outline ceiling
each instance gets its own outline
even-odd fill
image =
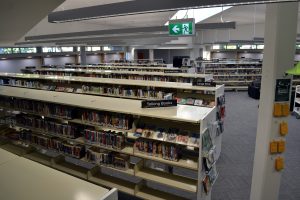
[[[42,1],[38,0],[1,0],[0,7],[0,25],[1,29],[0,36],[0,44],[4,45],[13,43],[21,37],[27,32],[50,12],[62,3],[65,0],[46,0]],[[33,6],[35,8],[34,13],[32,10]]]
[[[62,23],[48,23],[48,17],[46,16],[23,36],[18,42],[25,42],[25,36],[31,36],[48,35],[64,33],[70,33],[105,30],[116,30],[116,34],[109,35],[110,39],[105,41],[101,41],[95,42],[95,45],[104,43],[109,44],[113,44],[128,45],[132,44],[139,45],[147,44],[160,45],[172,42],[176,43],[181,39],[163,36],[162,38],[156,36],[152,38],[147,35],[147,37],[142,37],[143,34],[133,34],[132,37],[120,39],[121,35],[118,35],[118,29],[124,29],[140,27],[148,27],[163,26],[177,11],[170,11],[168,12],[159,12],[134,15],[120,16],[79,21]],[[240,30],[239,26],[253,26],[253,24],[261,24],[260,28],[265,26],[263,26],[265,19],[265,4],[258,4],[254,5],[236,6],[224,11],[222,14],[218,14],[207,19],[199,23],[211,23],[231,21],[235,21],[238,27],[236,31]],[[67,0],[53,11],[62,11],[72,9],[123,2],[128,2],[128,0]],[[67,39],[77,41],[76,44],[80,44],[81,37],[74,37],[76,36],[67,38],[61,37],[56,39],[63,43]],[[40,45],[55,45],[58,43],[40,43]],[[91,35],[89,38],[102,36],[100,35]],[[202,33],[202,37],[207,37],[204,35],[210,35],[209,31],[207,34]],[[217,33],[213,34],[221,34],[222,30]],[[226,35],[231,34],[227,30]],[[263,37],[263,31],[257,31],[262,33]]]

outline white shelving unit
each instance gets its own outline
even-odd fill
[[[177,71],[181,69],[179,68],[168,68],[165,66],[159,66],[161,65],[155,66],[147,66],[134,64],[132,65],[118,65],[107,63],[106,64],[98,65],[70,65],[51,67],[53,69],[84,69],[103,70],[119,70],[138,71],[145,71],[160,72],[164,72],[164,70],[175,71]],[[40,67],[42,68],[37,68],[39,69],[37,70],[47,68],[45,67]]]
[[[225,89],[230,90],[244,90],[248,89],[248,84],[252,82],[253,80],[257,80],[261,79],[262,68],[262,64],[258,62],[243,62],[234,61],[230,62],[209,62],[203,63],[205,69],[205,73],[208,73],[213,74],[214,79],[216,83],[221,84],[225,84]]]
[[[214,77],[210,74],[200,74],[178,73],[172,73],[156,72],[138,71],[118,70],[120,71],[114,70],[102,70],[80,69],[61,69],[45,68],[35,70],[35,74],[49,75],[74,76],[89,76],[107,78],[127,79],[140,80],[151,80],[156,81],[179,82],[191,82],[194,80],[210,81]]]
[[[203,105],[197,105],[200,106],[214,106],[217,101],[217,98],[224,95],[224,85],[219,85],[212,87],[192,86],[192,83],[163,82],[138,80],[119,79],[97,78],[93,77],[61,76],[29,74],[5,73],[0,73],[0,85],[4,85],[23,88],[40,89],[48,90],[50,86],[56,87],[55,91],[66,92],[70,92],[67,88],[71,88],[71,92],[88,95],[108,96],[111,97],[143,100],[148,99],[164,99],[164,96],[167,95],[178,98],[179,104],[182,104],[180,99],[197,99],[203,101]],[[59,88],[65,88],[65,90],[59,90]],[[83,88],[89,88],[84,90]]]
[[[177,161],[168,160],[137,151],[134,146],[126,146],[126,148],[118,150],[110,147],[104,147],[100,145],[87,143],[83,138],[70,139],[56,134],[56,137],[60,137],[73,143],[94,146],[111,151],[120,152],[124,154],[138,158],[138,162],[134,163],[134,166],[126,170],[121,170],[111,167],[101,166],[97,166],[89,170],[83,169],[81,167],[68,164],[63,156],[51,159],[45,159],[38,154],[31,152],[23,152],[23,155],[30,159],[39,161],[61,171],[65,172],[97,184],[110,187],[115,187],[122,191],[135,196],[146,199],[180,199],[188,196],[175,196],[163,188],[168,187],[187,193],[194,198],[200,200],[209,200],[211,195],[211,190],[206,194],[203,188],[203,180],[205,176],[205,172],[203,168],[202,151],[201,141],[204,133],[209,130],[211,125],[216,121],[216,106],[212,108],[182,105],[176,107],[158,108],[149,108],[145,109],[141,108],[141,101],[137,100],[86,95],[71,93],[58,92],[6,86],[0,86],[0,95],[3,96],[58,104],[83,109],[115,113],[126,114],[131,116],[137,120],[144,122],[150,122],[168,127],[175,125],[187,130],[196,131],[199,135],[200,144],[199,148],[190,147],[198,156],[193,158],[185,157],[181,158]],[[190,170],[197,175],[194,178],[185,176],[181,174],[170,173],[152,168],[146,162],[156,162],[163,165],[182,168],[184,170]],[[116,177],[101,172],[103,167],[112,171],[125,174],[139,179],[138,183]],[[148,181],[163,185],[161,192],[146,185]],[[66,121],[73,123],[85,124],[86,122],[79,119],[65,119],[58,117],[54,119]],[[47,136],[54,136],[50,133],[45,133],[33,128],[28,128],[36,134],[41,134]],[[212,140],[215,147],[220,149],[220,142]],[[130,136],[134,132],[135,126],[133,125],[133,129],[126,131]],[[27,111],[28,114],[39,116],[42,113],[31,113]],[[89,124],[90,126],[101,127],[99,124]],[[133,140],[135,137],[126,136]],[[54,118],[51,116],[43,116],[45,117]],[[210,133],[212,136],[216,133]],[[18,151],[22,154],[21,150]]]
[[[300,85],[297,85],[295,91],[295,97],[294,104],[294,108],[293,112],[296,114],[297,114],[298,117],[300,117]]]

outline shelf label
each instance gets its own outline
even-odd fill
[[[211,87],[215,87],[216,85],[216,83],[214,82],[206,82],[194,80],[192,83],[192,86],[198,86]]]
[[[182,73],[182,70],[178,69],[179,70],[174,70],[166,69],[165,68],[164,73]]]
[[[292,79],[278,79],[276,80],[275,97],[275,102],[289,101],[290,96],[291,80]]]
[[[170,107],[177,106],[177,100],[175,99],[173,100],[145,100],[141,102],[141,107],[144,108],[151,108],[166,107]]]

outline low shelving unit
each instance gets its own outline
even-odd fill
[[[19,140],[11,142],[3,142],[0,147],[32,160],[88,181],[107,187],[117,187],[120,191],[146,199],[187,199],[210,200],[211,187],[217,179],[216,162],[219,156],[221,143],[220,134],[223,128],[215,117],[219,115],[219,120],[223,120],[224,111],[219,110],[222,106],[223,96],[216,96],[218,87],[207,89],[208,94],[212,94],[216,105],[208,107],[185,105],[178,105],[174,107],[158,108],[142,108],[140,99],[115,98],[104,96],[87,95],[76,93],[61,92],[35,89],[9,85],[0,87],[0,105],[3,111],[19,111],[14,115],[15,121],[9,124],[17,130],[13,135],[18,135]],[[26,75],[14,75],[10,74],[5,77],[25,79]],[[159,184],[163,187],[153,188],[150,183]],[[36,80],[48,79],[46,76],[37,76]],[[6,138],[9,134],[5,131],[0,134]],[[222,86],[219,86],[220,94],[222,93]],[[90,80],[100,84],[99,80]],[[176,196],[174,190],[180,191]],[[180,87],[191,87],[193,86],[177,86]],[[35,75],[27,75],[31,78]]]

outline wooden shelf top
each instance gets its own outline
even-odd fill
[[[214,91],[219,88],[223,87],[222,85],[218,85],[215,87],[208,87],[194,86],[193,87],[191,83],[169,82],[152,81],[140,80],[118,79],[89,77],[73,76],[66,76],[44,75],[33,74],[11,73],[1,73],[0,71],[0,77],[16,78],[27,79],[50,80],[57,81],[68,81],[75,82],[105,84],[121,85],[136,86],[151,87],[164,88],[181,89],[185,90],[204,91]]]
[[[70,93],[66,93],[50,91],[39,90],[23,88],[12,87],[6,86],[0,86],[0,95],[15,97],[48,102],[85,108],[95,110],[107,111],[111,112],[128,114],[170,120],[193,123],[198,123],[206,117],[215,108],[200,107],[184,105],[178,105],[177,107],[155,108],[141,108],[141,101],[128,99],[114,98],[98,96],[93,96]]]

